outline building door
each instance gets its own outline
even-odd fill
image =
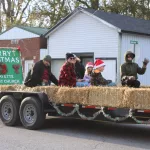
[[[104,62],[106,66],[105,67],[104,71],[102,73],[103,77],[108,80],[112,80],[114,82],[118,81],[117,80],[117,60],[115,59],[103,59],[102,57],[102,59]]]
[[[25,60],[25,66],[24,79],[26,78],[28,72],[32,67],[34,63],[34,61],[32,60]]]
[[[81,61],[84,66],[87,66],[85,65],[89,62],[93,62],[93,57],[86,57],[88,58],[84,57],[80,59],[82,60]]]
[[[60,70],[65,61],[65,59],[60,60],[58,59],[53,59],[51,62],[51,70],[53,74],[54,74],[57,79],[58,79],[60,74]]]

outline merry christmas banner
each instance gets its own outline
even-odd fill
[[[16,48],[0,48],[0,85],[18,84],[22,84],[23,82],[23,76],[22,69],[21,56],[20,51]]]

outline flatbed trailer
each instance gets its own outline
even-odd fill
[[[24,127],[31,130],[38,129],[43,125],[46,117],[46,115],[50,116],[80,118],[85,120],[106,121],[112,121],[118,123],[131,123],[148,124],[150,123],[149,118],[150,120],[150,110],[135,110],[127,108],[117,108],[103,107],[86,105],[74,104],[56,104],[52,102],[44,92],[33,92],[1,91],[0,94],[0,117],[3,123],[8,126],[14,126],[20,123],[21,122]]]

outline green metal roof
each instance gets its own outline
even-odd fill
[[[29,32],[31,32],[38,35],[43,35],[50,29],[37,27],[21,26],[14,26],[9,29],[5,30],[5,31],[0,33],[0,35],[6,32],[15,27],[17,27],[21,29],[25,30]]]
[[[15,26],[17,27],[27,31],[31,32],[35,34],[42,35],[44,34],[49,30],[46,28],[34,27],[24,26]]]

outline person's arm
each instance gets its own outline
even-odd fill
[[[101,86],[102,85],[106,85],[112,82],[110,81],[112,80],[107,80],[101,75],[99,79],[100,81]]]
[[[121,65],[120,72],[121,76],[121,80],[124,80],[128,78],[128,76],[126,74],[126,70],[124,65]]]
[[[92,86],[99,86],[99,85],[95,78],[92,77],[90,82]]]
[[[91,82],[90,80],[91,85],[96,86],[100,86],[101,84],[100,76],[95,76],[93,73],[91,76]]]
[[[38,84],[40,80],[41,83],[42,82],[42,78],[41,80],[42,75],[41,66],[40,68],[39,63],[36,63],[33,68],[33,71],[31,77],[32,75],[32,79],[37,81]]]
[[[143,75],[145,73],[147,64],[149,63],[149,59],[145,58],[143,62],[143,64],[142,68],[138,66],[138,63],[137,66],[137,73],[141,75]]]
[[[137,69],[137,73],[141,75],[143,75],[146,71],[146,66],[143,66],[142,68],[138,66]]]
[[[90,78],[91,79],[88,75],[84,75],[84,76],[83,80],[87,82],[90,82]]]
[[[143,62],[143,67],[141,68],[139,66],[137,66],[137,73],[141,75],[145,73],[147,64],[149,63],[149,59],[145,58]],[[138,65],[138,64],[137,65]]]
[[[56,77],[51,73],[50,76],[50,81],[51,81],[56,85],[58,85],[58,81]]]

